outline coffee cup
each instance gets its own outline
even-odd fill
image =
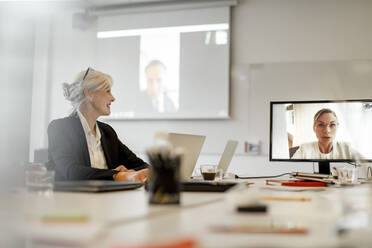
[[[204,180],[212,181],[216,179],[216,178],[221,179],[222,171],[220,168],[219,170],[217,165],[215,165],[205,164],[200,166],[200,171],[202,176]]]

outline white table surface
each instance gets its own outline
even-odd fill
[[[295,192],[281,191],[282,187],[271,187],[264,189],[264,180],[254,180],[255,184],[250,186],[243,190],[225,193],[183,192],[181,196],[181,205],[172,206],[148,205],[148,196],[144,188],[128,191],[104,193],[73,193],[55,192],[51,197],[43,197],[25,193],[16,195],[13,200],[17,201],[19,221],[18,226],[21,233],[26,235],[26,239],[50,241],[52,245],[61,241],[68,241],[80,247],[111,247],[116,244],[125,245],[143,245],[166,242],[188,238],[195,240],[202,247],[338,247],[342,239],[337,235],[336,226],[344,210],[342,199],[359,195],[359,190],[347,188],[328,188],[323,191],[305,191]],[[294,226],[307,227],[308,234],[274,234],[218,233],[212,231],[211,226],[227,224],[237,225]],[[234,194],[240,195],[247,199],[268,196],[291,197],[310,197],[312,201],[261,201],[268,206],[268,213],[262,214],[236,213],[233,202]],[[89,216],[89,221],[82,223],[43,223],[39,218],[49,214],[75,214]],[[370,209],[371,203],[370,197],[364,197],[369,188],[357,200],[362,208]]]

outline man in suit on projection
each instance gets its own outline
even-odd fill
[[[145,69],[146,83],[146,90],[147,94],[151,99],[152,106],[155,111],[162,113],[172,113],[177,111],[177,110],[173,101],[168,95],[165,89],[164,80],[166,72],[166,67],[161,61],[157,60],[151,60]]]

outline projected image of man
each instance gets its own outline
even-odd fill
[[[165,85],[166,69],[165,65],[161,61],[157,60],[151,60],[145,69],[146,83],[146,91],[148,95],[151,99],[153,109],[158,112],[167,112],[165,113],[175,112],[177,110],[173,101],[168,95],[166,89]]]
[[[292,159],[352,159],[352,152],[350,147],[346,142],[335,141],[336,136],[339,125],[338,119],[336,113],[332,110],[327,108],[323,108],[318,111],[314,116],[313,129],[317,137],[317,141],[301,144],[299,148],[292,157]]]

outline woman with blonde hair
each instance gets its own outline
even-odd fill
[[[112,77],[96,70],[89,68],[79,73],[74,83],[63,83],[64,97],[73,104],[73,111],[71,115],[61,119],[54,120],[48,125],[49,159],[48,166],[55,169],[56,173],[56,180],[74,180],[95,179],[125,181],[135,181],[142,182],[146,181],[148,172],[148,165],[121,142],[113,128],[107,124],[96,120],[99,116],[110,115],[110,106],[115,100],[111,92],[112,83]]]
[[[336,113],[332,110],[327,108],[323,108],[318,111],[314,116],[313,123],[313,130],[317,138],[317,141],[301,144],[299,148],[292,157],[292,159],[353,159],[353,153],[348,143],[335,140],[339,124],[338,119]]]

